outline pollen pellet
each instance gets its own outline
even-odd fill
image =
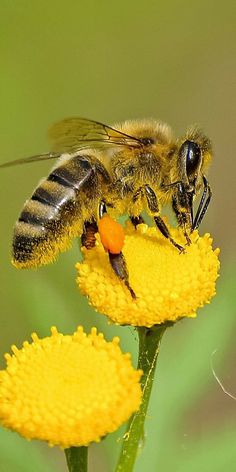
[[[121,224],[112,219],[109,215],[105,214],[100,220],[98,226],[101,241],[104,247],[108,251],[113,254],[119,254],[123,248],[125,236],[124,230]]]

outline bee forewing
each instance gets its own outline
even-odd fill
[[[83,148],[92,148],[96,147],[101,148],[105,145],[121,145],[136,146],[140,144],[140,140],[139,139],[121,132],[107,125],[95,121],[82,118],[68,118],[54,124],[49,130],[49,139],[52,144],[52,150],[58,152],[64,152],[70,150],[79,150]]]

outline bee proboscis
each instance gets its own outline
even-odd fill
[[[36,267],[53,261],[59,252],[66,250],[74,237],[81,236],[82,242],[88,249],[94,246],[99,219],[107,212],[115,217],[127,214],[135,226],[143,221],[141,213],[144,209],[153,218],[158,229],[180,252],[184,249],[172,239],[171,234],[161,215],[161,205],[170,203],[185,236],[187,244],[191,242],[188,234],[199,226],[208,207],[211,197],[211,191],[206,174],[212,155],[211,142],[198,127],[190,127],[182,138],[175,139],[169,126],[154,120],[126,121],[111,127],[95,121],[76,117],[63,120],[53,125],[49,132],[52,143],[51,152],[7,163],[0,166],[5,167],[17,164],[57,158],[57,162],[47,177],[41,180],[31,196],[25,203],[14,229],[13,244],[13,264],[18,268],[27,268]],[[111,265],[117,274],[126,284],[134,297],[128,282],[128,274],[122,252],[115,254],[108,250]],[[193,210],[193,204],[195,197],[202,189],[202,195],[195,216]]]

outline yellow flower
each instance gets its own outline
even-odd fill
[[[141,401],[141,389],[139,382],[141,371],[135,371],[131,365],[130,354],[123,354],[118,346],[119,338],[114,338],[111,342],[107,342],[101,334],[97,334],[96,328],[92,328],[90,335],[85,334],[82,327],[78,327],[77,331],[72,335],[61,335],[56,328],[51,328],[52,336],[41,339],[34,333],[32,337],[33,343],[24,342],[22,350],[17,350],[16,345],[12,347],[13,355],[5,354],[7,365],[6,370],[0,371],[0,422],[4,426],[18,432],[27,439],[39,439],[47,441],[51,445],[59,445],[64,448],[75,446],[87,445],[92,441],[99,441],[104,435],[115,430],[130,417],[132,413],[138,409]]]
[[[215,282],[218,276],[219,264],[219,249],[212,250],[212,240],[207,233],[201,238],[195,230],[191,236],[192,245],[186,246],[185,253],[180,254],[176,248],[154,228],[141,223],[136,230],[129,225],[126,229],[125,244],[123,250],[129,273],[129,283],[137,297],[135,301],[125,286],[114,273],[109,263],[108,257],[98,237],[96,247],[89,250],[83,248],[84,262],[76,264],[79,274],[77,281],[82,293],[87,295],[90,303],[94,306],[97,311],[106,315],[115,323],[123,325],[144,326],[149,327],[169,321],[175,321],[183,317],[195,317],[197,308],[209,302],[215,293]],[[186,243],[181,230],[171,228],[171,233],[174,239],[182,245]]]

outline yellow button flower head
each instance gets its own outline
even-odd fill
[[[28,439],[36,438],[47,441],[51,445],[59,445],[64,448],[75,446],[87,445],[92,441],[99,441],[104,435],[115,430],[128,419],[131,414],[138,409],[141,401],[141,389],[139,382],[141,371],[135,371],[130,363],[130,354],[123,354],[118,346],[119,338],[115,338],[110,342],[106,342],[102,334],[97,334],[96,328],[92,329],[89,335],[84,334],[82,326],[72,335],[61,335],[56,329],[52,327],[52,335],[40,340],[35,333],[32,335],[33,343],[25,342],[21,351],[13,346],[13,355],[6,354],[7,365],[6,370],[0,371],[0,422],[6,427],[16,431]]]
[[[195,317],[197,308],[209,302],[215,292],[215,281],[218,276],[219,262],[218,257],[219,249],[212,250],[212,240],[207,233],[201,238],[195,230],[191,236],[192,245],[186,246],[186,253],[180,254],[176,248],[154,228],[141,223],[136,230],[129,224],[126,229],[125,244],[122,251],[125,257],[129,274],[129,283],[137,297],[135,301],[125,286],[114,273],[109,263],[107,255],[98,237],[96,247],[89,250],[83,248],[84,262],[76,264],[79,274],[77,281],[82,293],[87,295],[91,304],[101,313],[105,314],[115,323],[123,325],[144,326],[149,327],[169,321],[175,321],[183,317]],[[171,228],[171,233],[174,239],[184,246],[186,242],[180,229]]]

